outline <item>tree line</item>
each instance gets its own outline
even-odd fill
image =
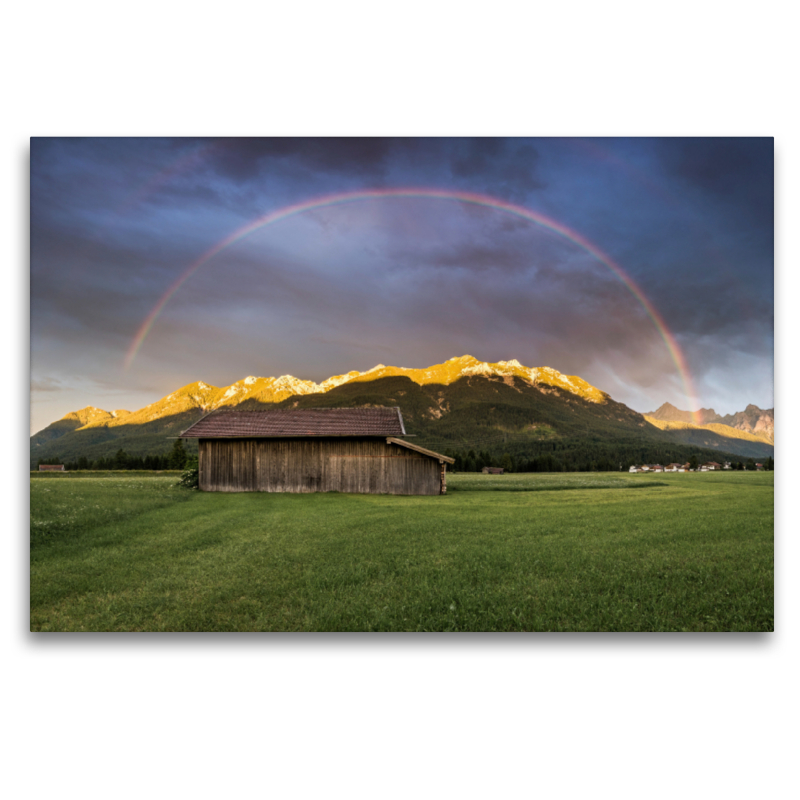
[[[532,457],[526,455],[506,452],[501,455],[485,450],[474,450],[462,451],[444,450],[444,454],[456,460],[451,469],[455,471],[479,472],[485,467],[501,467],[506,472],[586,472],[627,471],[631,465],[640,465],[646,463],[689,463],[691,469],[696,469],[700,464],[721,458],[720,454],[694,453],[687,457],[685,452],[674,453],[665,458],[660,447],[655,453],[644,447],[643,452],[633,448],[633,455],[628,448],[610,448],[602,446],[570,447],[559,448],[560,443],[554,443],[550,452],[540,453]],[[737,461],[730,457],[722,459],[731,462],[731,470],[756,470],[756,460],[752,458]],[[774,470],[774,460],[771,456],[759,462],[767,472]]]
[[[181,440],[177,438],[171,450],[159,455],[136,456],[127,454],[121,447],[113,456],[91,460],[84,456],[79,457],[76,461],[64,461],[57,456],[38,459],[34,469],[43,464],[58,465],[63,465],[67,471],[91,470],[105,471],[110,470],[183,470],[190,456],[186,451]]]
[[[743,470],[754,471],[757,469],[755,460],[751,458],[744,462],[740,461],[736,462],[731,462],[731,469],[738,470]],[[771,456],[764,461],[758,463],[762,463],[762,468],[767,471],[774,471],[774,460]]]
[[[548,453],[531,458],[506,452],[499,456],[484,450],[477,451],[470,449],[467,453],[459,452],[445,451],[445,455],[454,458],[453,471],[479,472],[485,467],[500,467],[506,472],[579,472],[620,471],[621,462],[615,462],[607,457],[600,457],[592,459],[576,459]]]

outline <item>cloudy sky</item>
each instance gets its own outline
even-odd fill
[[[638,411],[650,411],[667,400],[680,408],[711,407],[725,415],[750,404],[773,407],[773,140],[766,139],[36,139],[31,140],[31,432],[83,406],[135,410],[196,379],[221,387],[244,377],[288,374],[314,380],[379,363],[419,368],[467,353],[486,361],[516,359],[528,366],[549,366],[581,377]],[[318,199],[374,190],[389,194],[315,206]],[[464,194],[481,195],[486,206],[463,202]],[[419,196],[390,196],[400,189],[420,189]],[[278,212],[299,205],[310,207],[287,216]],[[423,196],[430,189],[449,196]]]

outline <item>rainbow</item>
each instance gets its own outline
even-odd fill
[[[422,188],[398,188],[394,189],[366,190],[330,195],[285,207],[260,217],[238,229],[208,250],[185,269],[163,294],[140,326],[127,352],[124,364],[125,371],[130,367],[158,316],[175,293],[191,275],[225,249],[259,229],[305,212],[322,208],[373,199],[393,198],[436,199],[455,201],[500,210],[533,222],[548,229],[572,242],[592,256],[615,274],[646,311],[664,342],[680,376],[686,397],[692,410],[698,405],[687,363],[677,341],[658,312],[641,290],[622,268],[596,246],[579,234],[556,221],[530,209],[478,193]],[[693,419],[697,425],[696,411],[692,411]]]

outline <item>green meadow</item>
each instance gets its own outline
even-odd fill
[[[657,476],[604,473],[480,475],[449,475],[446,497],[409,497],[331,494],[218,494],[179,489],[176,473],[114,473],[31,476],[30,622],[32,631],[773,631],[773,473],[663,474]]]

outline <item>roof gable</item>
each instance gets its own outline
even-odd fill
[[[254,438],[356,436],[404,436],[405,431],[399,407],[371,407],[367,408],[323,408],[303,409],[287,408],[258,411],[224,411],[208,414],[181,434],[184,438]]]
[[[455,464],[455,459],[411,443],[407,441],[389,437],[387,439],[387,443],[395,444],[431,457],[437,459],[441,462],[446,462],[451,464]]]

